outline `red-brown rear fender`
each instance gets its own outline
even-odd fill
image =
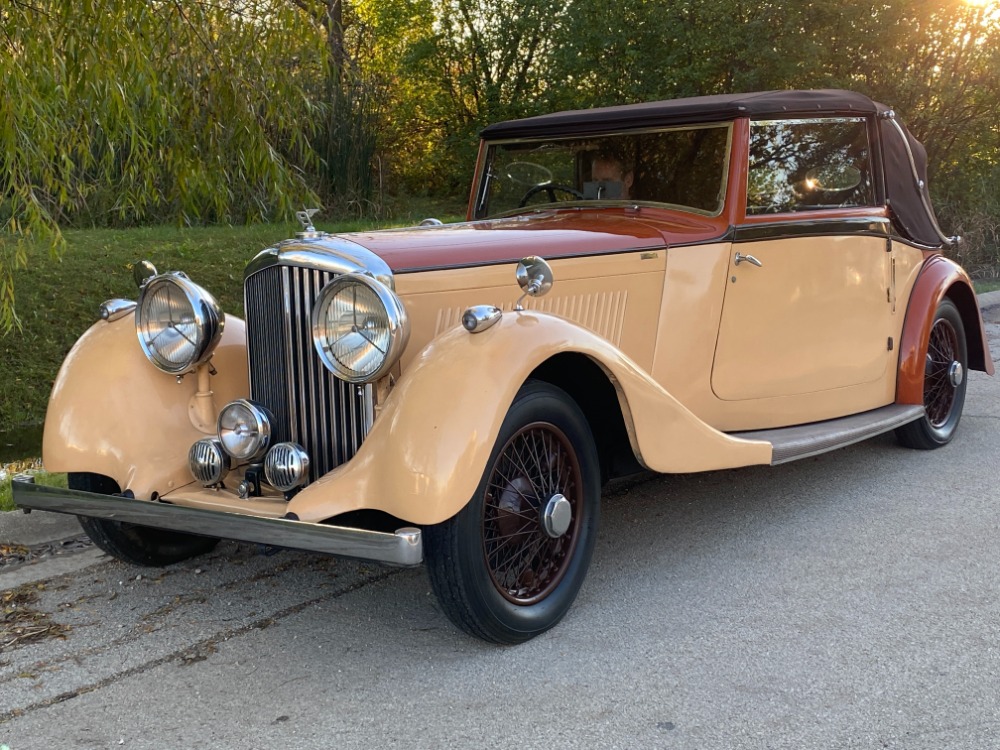
[[[933,255],[924,263],[909,299],[900,343],[899,366],[897,377],[896,402],[902,404],[922,404],[923,400],[925,361],[929,336],[936,310],[943,299],[948,298],[955,304],[961,314],[967,340],[969,368],[994,375],[994,368],[978,302],[970,278],[958,264],[940,255]]]

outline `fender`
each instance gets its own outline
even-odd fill
[[[933,255],[924,263],[909,299],[900,342],[899,363],[897,374],[896,404],[923,404],[925,361],[930,332],[936,311],[942,300],[947,297],[955,303],[963,320],[968,350],[969,368],[985,372],[992,376],[994,368],[980,309],[969,277],[957,263],[941,255]]]
[[[111,322],[98,321],[80,337],[67,356],[55,380],[46,415],[43,438],[43,461],[47,470],[58,472],[95,472],[113,478],[122,490],[131,489],[137,497],[148,498],[193,483],[186,458],[192,443],[206,435],[193,425],[188,409],[198,388],[194,374],[180,380],[155,368],[143,354],[136,337],[134,317],[130,315]],[[216,415],[223,404],[249,393],[245,327],[241,319],[226,315],[224,334],[211,360],[218,374],[212,377]]]
[[[377,509],[414,524],[423,525],[443,522],[464,507],[479,484],[503,420],[520,386],[541,363],[561,352],[581,353],[598,363],[614,383],[636,455],[645,466],[657,472],[690,472],[771,463],[771,443],[730,438],[701,421],[608,341],[567,320],[539,312],[506,313],[498,324],[481,333],[471,334],[459,327],[440,335],[418,354],[384,403],[371,431],[354,458],[295,495],[287,510],[303,521],[322,521],[347,511]]]

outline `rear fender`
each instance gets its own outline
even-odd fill
[[[963,320],[968,350],[969,368],[994,375],[994,367],[978,303],[969,277],[957,263],[940,255],[934,255],[926,261],[917,279],[909,300],[900,343],[899,366],[897,377],[896,402],[900,404],[923,404],[925,360],[930,331],[933,325],[935,313],[942,300],[948,298],[956,305]]]
[[[377,509],[416,525],[440,523],[458,512],[471,498],[480,481],[503,420],[520,386],[541,363],[562,352],[581,353],[600,365],[615,387],[633,450],[642,464],[657,472],[691,472],[770,463],[771,444],[728,437],[701,421],[610,343],[578,325],[549,314],[531,311],[504,315],[500,322],[482,333],[470,334],[460,327],[440,335],[415,357],[385,402],[371,430],[355,457],[297,494],[287,509],[303,521],[320,521],[351,510]]]
[[[180,380],[155,368],[144,355],[137,340],[134,317],[127,316],[111,322],[98,321],[80,337],[65,359],[55,381],[47,410],[43,441],[43,463],[50,472],[93,472],[112,478],[122,490],[130,489],[141,499],[165,493],[194,481],[188,468],[187,454],[193,442],[207,435],[194,426],[191,414],[193,398],[197,390],[197,378],[192,374]],[[230,400],[247,396],[249,391],[244,321],[227,315],[223,335],[211,361],[217,372],[211,379],[214,401],[213,413]]]

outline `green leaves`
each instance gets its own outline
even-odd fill
[[[955,224],[989,227],[1000,221],[992,196],[1000,194],[1000,132],[994,117],[1000,94],[1000,7],[996,4],[883,0],[873,3],[824,4],[811,0],[720,0],[710,3],[687,0],[303,0],[103,0],[35,0],[0,5],[0,76],[9,95],[0,98],[0,334],[15,327],[13,273],[24,265],[24,242],[42,240],[59,253],[62,227],[254,222],[280,218],[321,200],[343,213],[376,214],[385,190],[458,194],[467,190],[479,129],[493,121],[567,109],[714,93],[782,88],[842,87],[862,91],[896,108],[929,150],[935,196],[947,196],[945,213]],[[995,230],[975,234],[996,247]]]
[[[0,75],[10,93],[0,103],[0,333],[14,326],[12,273],[24,264],[23,242],[46,239],[56,253],[62,248],[60,225],[122,226],[165,221],[188,223],[255,221],[286,217],[303,204],[319,202],[301,167],[316,163],[311,144],[322,124],[316,116],[297,116],[303,100],[312,101],[323,80],[323,38],[300,21],[298,12],[283,2],[186,2],[136,3],[129,0],[109,0],[99,4],[69,0],[40,0],[32,4],[9,4],[0,14]]]

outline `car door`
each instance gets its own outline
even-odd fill
[[[714,394],[723,401],[742,401],[817,393],[822,394],[884,379],[891,360],[891,262],[885,209],[877,205],[868,124],[864,118],[821,118],[751,123],[745,219],[735,229],[712,375]]]

